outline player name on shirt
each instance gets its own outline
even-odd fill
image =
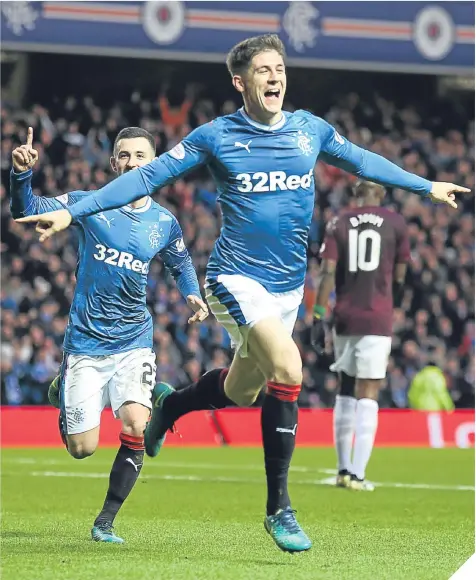
[[[361,214],[357,216],[353,216],[349,217],[349,221],[353,227],[357,227],[362,224],[369,224],[374,225],[378,227],[382,226],[384,222],[384,217],[376,215],[372,213],[364,213],[366,214]]]

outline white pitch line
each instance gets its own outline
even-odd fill
[[[147,469],[156,467],[163,468],[195,469],[212,470],[223,469],[229,471],[263,471],[263,466],[256,464],[229,464],[174,462],[160,460],[155,462],[147,461]],[[417,483],[379,482],[371,482],[377,487],[458,491],[474,491],[475,487],[460,485],[448,485]],[[302,466],[291,466],[290,471],[305,473],[320,473],[330,475],[334,477],[317,480],[299,480],[293,482],[305,485],[334,485],[335,479],[335,469],[323,468],[310,468]],[[251,483],[255,482],[262,483],[262,479],[256,480],[233,478],[215,478],[209,479],[198,476],[176,475],[163,475],[159,476],[142,474],[141,478],[160,479],[172,479],[186,481],[214,481]],[[30,465],[71,465],[72,458],[65,457],[64,459],[9,458],[1,463],[12,463]],[[91,459],[95,466],[110,466],[110,462],[101,461]],[[76,476],[91,477],[87,472],[76,472]],[[108,473],[103,475],[108,478]]]
[[[151,474],[142,474],[141,479],[154,479],[161,480],[182,481],[205,482],[243,483],[247,484],[254,483],[262,483],[261,479],[247,479],[228,477],[205,477],[194,475],[175,475],[165,474],[161,475]],[[457,485],[419,484],[387,482],[372,482],[376,488],[380,487],[430,490],[443,491],[475,491],[474,486]],[[109,478],[109,473],[80,472],[31,471],[30,476],[41,477],[85,478],[104,479]],[[335,477],[314,480],[293,480],[292,484],[305,485],[335,485]]]
[[[265,465],[251,464],[242,464],[203,463],[173,462],[157,460],[152,462],[147,460],[147,468],[152,467],[159,467],[193,469],[216,470],[218,468],[226,470],[251,471],[263,471]],[[37,460],[32,458],[11,458],[3,461],[4,464],[11,463],[29,465],[66,465],[71,464],[72,458],[67,457],[64,459],[41,459]],[[310,468],[302,466],[291,466],[290,471],[305,473],[314,472],[328,474],[335,474],[336,470],[334,469]],[[88,460],[95,463],[93,465],[110,466],[111,462],[100,461],[95,459]]]
[[[436,484],[414,483],[381,482],[369,481],[371,483],[376,487],[400,488],[411,489],[420,489],[442,491],[475,491],[475,487],[464,485],[450,485]],[[328,478],[313,482],[317,484],[328,485],[335,485],[335,476]]]

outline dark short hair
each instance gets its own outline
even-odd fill
[[[365,197],[370,194],[375,195],[373,196],[384,198],[386,191],[384,187],[378,184],[368,181],[362,180],[358,180],[353,187],[353,193],[356,197],[360,198]]]
[[[114,142],[113,153],[114,157],[117,153],[117,150],[119,142],[124,139],[141,138],[145,138],[149,143],[155,154],[156,149],[156,145],[155,140],[151,133],[144,129],[139,127],[126,127],[120,131],[116,137]]]
[[[284,44],[276,34],[265,34],[259,36],[248,38],[234,46],[229,52],[227,56],[226,62],[228,70],[232,76],[236,74],[242,74],[250,65],[253,58],[260,53],[273,50],[277,52],[285,59],[286,56]]]

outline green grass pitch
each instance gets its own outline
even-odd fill
[[[315,544],[310,552],[295,556],[280,552],[262,527],[265,491],[261,449],[220,448],[216,449],[164,449],[158,458],[146,461],[139,481],[116,520],[116,532],[128,542],[122,546],[99,544],[90,541],[90,527],[102,503],[115,450],[100,450],[91,458],[76,462],[62,450],[2,450],[2,578],[16,580],[112,580],[130,578],[140,580],[226,580],[322,579],[343,580],[446,580],[474,551],[474,450],[375,449],[369,468],[369,479],[381,484],[374,493],[357,493],[334,488],[329,483],[335,461],[333,449],[296,449],[289,485],[300,522]]]

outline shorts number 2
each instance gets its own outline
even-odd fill
[[[150,387],[152,387],[153,383],[152,382],[152,377],[154,373],[152,365],[148,362],[144,362],[143,365],[144,371],[142,374],[142,383]]]

